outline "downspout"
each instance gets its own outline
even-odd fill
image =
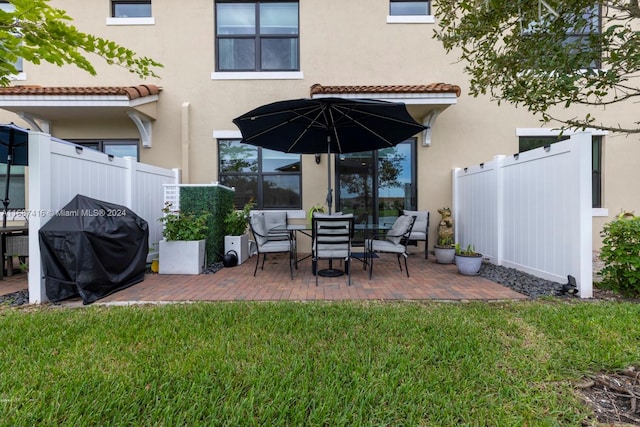
[[[190,183],[189,170],[190,137],[189,130],[189,114],[190,102],[183,102],[181,109],[181,161],[180,165],[181,171],[181,183]]]

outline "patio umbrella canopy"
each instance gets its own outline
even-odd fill
[[[7,164],[7,169],[5,183],[4,197],[2,201],[4,208],[3,222],[2,226],[6,228],[7,217],[7,213],[10,202],[9,195],[11,172],[11,165],[28,165],[28,130],[15,125],[13,123],[0,125],[0,163]]]
[[[261,106],[234,119],[243,136],[242,142],[278,151],[301,154],[334,153],[350,153],[392,147],[421,131],[427,128],[415,121],[407,111],[405,104],[377,100],[361,99],[330,98],[299,99],[280,101]],[[327,162],[328,174],[328,185],[327,204],[331,213],[332,198],[330,162]]]

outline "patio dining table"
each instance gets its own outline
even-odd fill
[[[377,238],[378,236],[387,232],[391,229],[391,226],[387,224],[375,224],[362,223],[354,225],[354,232],[361,232],[364,234],[364,238],[362,242],[362,248],[363,252],[355,252],[356,256],[353,256],[354,252],[352,252],[352,257],[361,261],[366,265],[367,261],[366,260],[367,255],[366,250],[364,247],[364,239],[373,238]],[[310,254],[298,259],[297,254],[297,233],[301,233],[311,238],[312,238],[312,224],[287,224],[285,225],[279,225],[268,230],[269,233],[273,233],[275,234],[284,232],[289,233],[291,238],[295,243],[294,261],[297,269],[298,262],[302,261],[312,256],[310,249]],[[330,266],[329,270],[335,270]],[[356,247],[361,246],[356,243]]]

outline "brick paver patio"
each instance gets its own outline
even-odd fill
[[[455,301],[478,300],[486,301],[527,299],[527,297],[508,288],[480,277],[471,277],[458,274],[455,265],[440,265],[431,257],[426,261],[419,252],[409,257],[409,278],[399,270],[395,255],[383,253],[380,258],[375,260],[373,278],[369,281],[368,272],[363,270],[363,264],[354,259],[351,278],[352,284],[348,287],[346,275],[335,278],[319,277],[319,286],[315,286],[315,277],[311,273],[311,259],[303,260],[294,272],[294,280],[290,279],[287,260],[284,255],[270,256],[263,270],[259,270],[254,278],[255,257],[236,267],[224,268],[215,274],[185,275],[169,275],[147,274],[144,281],[101,299],[95,303],[116,304],[182,301],[273,301],[285,300],[302,301],[327,300],[436,300]],[[20,273],[0,281],[0,295],[27,288],[26,274]],[[81,299],[66,300],[63,304],[80,304]],[[319,265],[324,268],[326,260]]]

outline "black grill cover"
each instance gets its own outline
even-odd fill
[[[45,281],[46,294],[49,300],[55,302],[80,295],[84,304],[89,304],[110,294],[128,287],[144,280],[148,247],[148,223],[128,208],[83,196],[77,195],[49,221],[39,231],[40,248]]]

